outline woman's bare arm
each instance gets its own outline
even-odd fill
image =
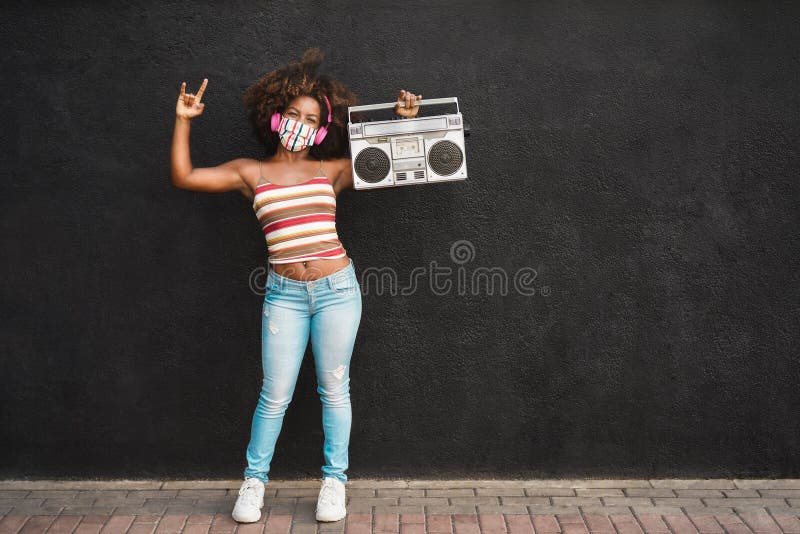
[[[202,113],[204,106],[200,100],[207,84],[207,79],[205,79],[197,95],[186,94],[185,89],[186,83],[182,83],[176,110],[176,119],[173,136],[170,156],[171,172],[171,183],[176,187],[188,190],[218,193],[237,190],[247,197],[251,196],[250,188],[242,176],[241,170],[247,159],[243,158],[235,159],[215,167],[205,168],[193,168],[190,155],[189,143],[191,119]]]

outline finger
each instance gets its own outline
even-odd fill
[[[196,96],[196,100],[198,103],[201,99],[207,85],[208,80],[206,77],[203,81],[201,86]]]
[[[185,95],[186,82],[182,82],[180,89],[180,97],[184,97]]]
[[[400,92],[398,98],[398,103],[401,103],[403,100],[405,92],[405,90],[400,90]]]

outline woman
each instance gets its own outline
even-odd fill
[[[253,417],[244,478],[232,515],[237,522],[258,522],[272,457],[310,335],[313,348],[325,439],[323,477],[316,509],[317,521],[337,521],[345,517],[345,488],[351,420],[349,389],[349,365],[362,310],[361,292],[352,261],[339,241],[335,226],[336,194],[353,185],[347,128],[347,108],[356,104],[356,96],[337,80],[316,73],[324,55],[317,47],[306,51],[301,60],[266,74],[244,92],[244,102],[255,133],[265,145],[268,157],[264,161],[245,158],[235,159],[212,168],[192,168],[189,146],[190,120],[203,112],[202,95],[208,82],[205,78],[196,96],[185,92],[186,83],[181,83],[171,154],[171,183],[181,189],[209,192],[238,191],[253,202],[253,208],[266,236],[270,266],[262,312],[261,352],[264,381]],[[401,90],[394,113],[405,118],[416,117],[420,95]]]

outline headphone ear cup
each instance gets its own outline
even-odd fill
[[[276,112],[272,115],[271,120],[271,131],[276,132],[278,131],[281,120],[281,114],[278,112]]]
[[[315,145],[318,145],[322,143],[327,134],[327,130],[328,126],[327,125],[317,130],[315,135],[314,142]]]

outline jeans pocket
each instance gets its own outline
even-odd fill
[[[265,289],[265,297],[272,295],[277,295],[281,293],[280,288],[281,290],[281,284],[276,281],[267,281]]]
[[[334,289],[334,293],[344,295],[354,293],[360,289],[357,279],[355,275],[351,275],[346,277],[336,280]]]

